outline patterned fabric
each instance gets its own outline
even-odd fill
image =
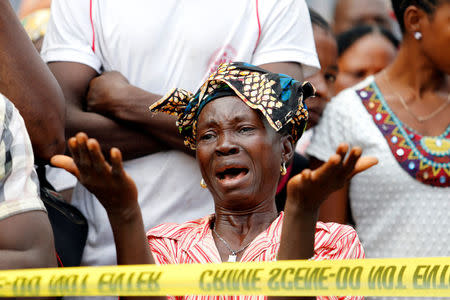
[[[214,214],[198,220],[179,224],[168,223],[160,225],[150,230],[147,234],[149,244],[156,262],[162,264],[207,263],[222,263],[212,235],[211,224],[214,220]],[[335,223],[326,223],[318,222],[316,227],[315,242],[315,260],[336,259],[353,259],[364,258],[364,252],[357,235],[352,227]],[[240,262],[263,261],[274,261],[278,252],[284,215],[282,211],[279,217],[263,232],[255,238],[244,252]],[[267,296],[233,296],[229,297],[211,296],[198,296],[190,295],[182,297],[169,297],[170,299],[203,300],[218,300],[223,298],[241,300],[266,300]],[[362,299],[362,297],[318,297],[318,299]]]
[[[23,120],[16,109],[10,101],[0,94],[0,122],[2,125],[1,129],[0,152],[0,221],[13,215],[33,210],[46,210],[39,197],[38,182],[37,176],[34,169],[34,158],[30,140]]]
[[[367,110],[372,116],[375,123],[385,138],[395,158],[402,168],[411,176],[422,183],[433,186],[442,187],[450,187],[450,124],[442,135],[433,137],[423,136],[413,130],[402,123],[391,110],[374,82],[366,87],[356,91]]]
[[[36,11],[25,17],[22,21],[22,25],[32,41],[35,41],[44,36],[46,32],[48,23],[50,18],[50,9],[41,9]]]
[[[310,83],[306,82],[302,84],[287,75],[272,73],[252,65],[245,63],[236,62],[221,64],[216,72],[212,73],[209,78],[194,95],[187,91],[180,89],[173,89],[159,101],[149,107],[152,112],[164,112],[178,117],[177,124],[181,133],[185,139],[185,144],[195,150],[196,125],[198,116],[205,105],[209,102],[217,98],[230,95],[236,95],[246,104],[253,109],[259,110],[265,117],[270,125],[278,132],[284,128],[297,142],[304,130],[308,116],[307,108],[304,102],[306,98],[314,95],[314,88]]]

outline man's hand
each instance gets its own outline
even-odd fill
[[[63,155],[57,155],[51,158],[51,162],[54,166],[63,168],[77,177],[80,182],[91,192],[96,196],[105,208],[109,216],[126,217],[135,212],[136,209],[139,209],[137,199],[137,189],[135,184],[131,177],[124,171],[122,164],[122,156],[120,150],[116,148],[110,149],[110,155],[111,165],[106,161],[102,153],[101,148],[97,140],[88,137],[85,133],[79,133],[74,137],[70,138],[68,142],[68,146],[73,158]]]
[[[93,112],[110,117],[114,117],[116,111],[120,110],[122,106],[122,102],[127,99],[126,94],[126,89],[129,85],[128,81],[120,72],[114,71],[106,72],[92,79],[89,84],[89,87],[86,99],[87,103],[86,104],[87,111]]]
[[[286,210],[291,209],[298,212],[316,214],[322,202],[333,192],[341,188],[355,175],[377,164],[378,160],[374,157],[361,157],[362,151],[361,147],[355,147],[350,150],[347,160],[345,157],[350,147],[346,144],[340,144],[337,149],[335,154],[330,157],[328,161],[318,168],[313,171],[307,169],[291,179],[288,183],[287,190],[287,195]]]

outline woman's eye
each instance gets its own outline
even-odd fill
[[[247,133],[253,131],[254,129],[253,127],[245,126],[246,127],[241,127],[239,130],[240,133]]]
[[[213,138],[215,136],[211,133],[205,133],[204,135],[203,133],[200,137],[200,140],[209,140]]]

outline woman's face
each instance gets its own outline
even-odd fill
[[[395,57],[397,50],[390,41],[379,33],[371,33],[359,39],[344,52],[338,59],[339,74],[338,74],[335,86],[337,93],[360,82],[368,76],[373,75],[379,72],[392,62]]]
[[[247,211],[260,207],[266,207],[273,208],[276,188],[278,182],[284,149],[287,145],[282,140],[289,142],[287,138],[280,135],[263,122],[259,114],[242,102],[239,98],[232,96],[215,99],[204,107],[199,116],[197,126],[197,145],[196,156],[204,179],[215,200],[215,205],[229,210],[240,211]]]
[[[321,67],[321,70],[312,76],[306,78],[306,80],[310,81],[316,89],[316,97],[307,98],[305,101],[308,108],[309,117],[308,122],[308,129],[318,124],[318,122],[326,105],[335,94],[335,82],[338,70],[337,61],[337,57],[338,53],[336,40],[331,33],[313,24],[313,30],[315,43]]]
[[[421,44],[426,55],[441,71],[450,75],[450,4],[448,1],[439,5],[435,10],[432,16],[428,17],[425,21],[425,25],[421,27],[422,36]]]

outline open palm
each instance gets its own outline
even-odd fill
[[[121,213],[129,207],[135,206],[137,202],[137,189],[135,184],[131,177],[124,171],[122,164],[122,156],[120,150],[116,148],[110,149],[110,164],[106,161],[102,153],[101,148],[97,140],[90,138],[84,133],[79,133],[74,137],[70,138],[68,142],[68,146],[72,156],[58,155],[52,157],[51,161],[52,165],[62,168],[76,176],[81,183],[92,193],[96,196],[109,213]]]

